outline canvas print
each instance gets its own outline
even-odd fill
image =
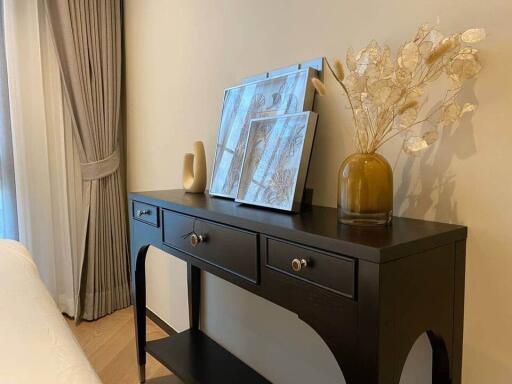
[[[309,111],[297,114],[253,120],[251,124],[247,144],[236,201],[244,203],[291,211],[298,211],[300,207],[306,177],[316,124],[317,114]]]
[[[212,178],[209,191],[211,195],[235,198],[236,196],[250,123],[253,119],[301,112],[312,108],[314,93],[314,89],[311,84],[311,78],[317,73],[312,67],[275,77],[258,81],[227,89],[225,92],[224,103],[218,136]]]

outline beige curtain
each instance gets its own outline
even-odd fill
[[[46,6],[60,63],[64,88],[74,128],[74,137],[80,156],[83,185],[83,206],[84,218],[81,246],[82,254],[79,293],[76,315],[77,319],[93,320],[130,304],[129,273],[124,185],[119,167],[120,163],[120,126],[119,122],[121,85],[121,0],[46,0]]]

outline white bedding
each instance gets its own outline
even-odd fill
[[[41,280],[36,266],[26,249],[18,242],[0,239],[0,384],[50,383],[55,384],[78,384],[101,383]]]

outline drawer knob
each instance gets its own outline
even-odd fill
[[[144,210],[137,210],[136,212],[136,216],[139,217],[143,216],[144,215],[148,215],[152,212],[148,209]]]
[[[202,243],[206,242],[206,237],[205,235],[201,235],[194,233],[190,236],[190,242],[193,247],[195,247]]]
[[[293,271],[298,272],[307,267],[308,265],[308,264],[307,260],[303,259],[298,259],[296,258],[292,260],[292,264],[291,264]]]

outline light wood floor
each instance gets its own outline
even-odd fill
[[[83,322],[77,327],[72,319],[67,318],[68,323],[92,365],[104,384],[138,384],[138,367],[136,361],[133,314],[133,310],[131,307],[116,312],[99,320],[92,322]],[[179,379],[149,355],[147,355],[146,374],[148,384],[175,384],[182,383]],[[167,336],[168,335],[149,319],[147,319],[147,339],[151,340]]]

